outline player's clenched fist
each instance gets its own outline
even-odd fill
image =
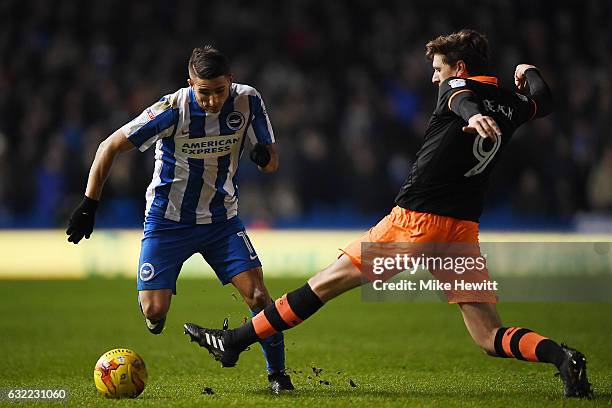
[[[518,64],[515,70],[514,76],[514,80],[515,84],[520,91],[526,90],[528,86],[526,79],[525,72],[529,69],[538,69],[534,66],[529,64]]]
[[[260,167],[266,167],[271,160],[271,156],[266,146],[260,143],[256,143],[249,155],[250,159]]]
[[[69,236],[68,241],[77,244],[84,237],[88,240],[93,230],[95,219],[95,215],[98,205],[98,201],[85,196],[81,203],[79,205],[73,212],[70,218],[68,227],[65,233]]]

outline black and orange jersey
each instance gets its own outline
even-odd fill
[[[440,84],[437,106],[428,124],[422,146],[418,152],[410,173],[396,198],[397,205],[411,210],[478,222],[483,208],[483,203],[491,172],[516,129],[528,120],[548,114],[551,97],[548,88],[535,69],[530,69],[527,78],[530,87],[542,90],[541,94],[529,97],[499,87],[496,77],[449,78]],[[462,131],[469,118],[476,113],[492,117],[500,127],[502,136],[495,141],[483,138],[477,134],[469,134]],[[546,105],[545,111],[540,105]]]

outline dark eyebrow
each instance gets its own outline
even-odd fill
[[[211,89],[209,88],[199,87],[198,90],[199,92],[210,91],[221,91],[225,89],[227,87],[225,86],[226,85]]]

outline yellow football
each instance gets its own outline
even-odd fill
[[[108,398],[116,399],[123,398],[135,398],[143,392],[147,381],[147,372],[145,364],[141,357],[133,351],[125,348],[118,348],[109,351],[102,355],[98,360],[94,369],[94,381],[98,392]]]

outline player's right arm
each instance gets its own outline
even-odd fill
[[[72,213],[66,233],[69,235],[68,241],[77,244],[84,236],[87,240],[93,231],[95,220],[95,215],[101,195],[104,184],[110,172],[115,157],[122,152],[137,148],[141,151],[145,151],[157,141],[163,138],[172,136],[177,128],[179,120],[179,111],[174,94],[166,96],[142,112],[139,116],[116,131],[106,139],[100,143],[90,170],[84,198],[77,208]]]
[[[66,232],[69,236],[68,241],[77,244],[84,236],[87,240],[93,231],[95,220],[95,213],[97,209],[103,186],[110,172],[115,157],[120,153],[134,149],[135,145],[128,139],[122,129],[119,129],[106,139],[100,143],[90,170],[85,195],[78,207],[73,212],[69,221],[69,225]]]
[[[109,137],[100,143],[90,170],[86,189],[85,196],[94,200],[99,201],[103,186],[110,172],[115,157],[120,153],[134,149],[135,145],[128,139],[122,129],[118,129]]]

